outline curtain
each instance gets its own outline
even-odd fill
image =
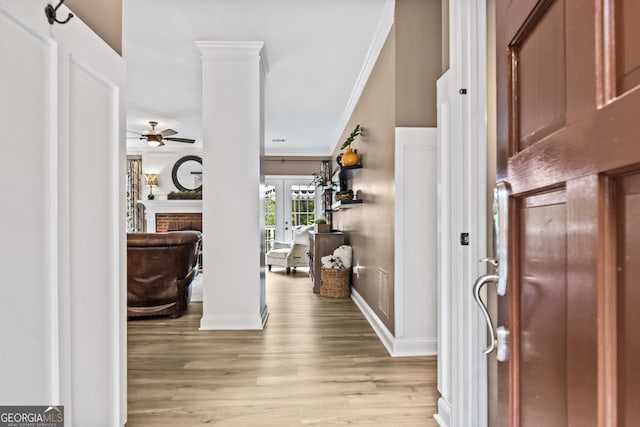
[[[127,157],[127,164],[126,196],[127,200],[127,232],[143,232],[143,223],[142,206],[136,202],[141,199],[142,189],[141,190],[142,171],[142,159],[139,157]]]

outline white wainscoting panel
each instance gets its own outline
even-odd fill
[[[0,247],[0,299],[2,306],[0,313],[0,336],[2,343],[0,354],[0,402],[5,405],[20,404],[31,401],[44,403],[54,396],[58,398],[57,298],[58,278],[55,188],[56,164],[50,160],[55,154],[55,136],[50,133],[56,119],[50,110],[54,102],[56,67],[55,56],[57,52],[55,43],[24,19],[13,14],[0,3],[0,56],[2,60],[0,90],[3,100],[0,104],[0,126],[2,130],[0,164],[0,180],[3,184],[0,223],[3,229],[2,243]]]
[[[43,15],[44,2],[0,0],[0,56],[4,59],[0,91],[6,99],[0,106],[0,126],[3,130],[0,178],[5,184],[3,198],[9,202],[0,208],[0,223],[6,226],[0,253],[0,269],[3,273],[0,295],[3,305],[0,315],[0,336],[4,348],[0,355],[0,401],[5,404],[65,405],[65,426],[123,426],[126,422],[126,271],[124,172],[124,105],[122,93],[125,72],[123,60],[76,16],[66,25],[50,26]],[[63,5],[57,12],[64,17],[70,11]]]
[[[396,128],[395,157],[395,260],[394,294],[395,326],[395,337],[354,288],[351,297],[363,313],[391,355],[395,357],[436,355],[437,351],[437,323],[436,254],[437,236],[436,227],[437,173],[437,128]]]
[[[437,351],[437,173],[437,128],[396,128],[395,143],[395,276],[395,354],[400,355],[435,355]]]

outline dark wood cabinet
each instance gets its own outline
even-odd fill
[[[332,254],[334,250],[345,243],[345,235],[341,232],[319,233],[311,231],[310,236],[309,263],[309,272],[313,285],[313,293],[320,293],[321,279],[321,258]]]

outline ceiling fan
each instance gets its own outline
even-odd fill
[[[127,139],[136,138],[142,140],[146,140],[148,144],[154,147],[159,147],[165,145],[164,141],[172,141],[186,143],[193,143],[196,141],[193,139],[185,138],[181,138],[169,137],[178,133],[178,132],[172,129],[166,129],[162,131],[158,131],[154,128],[159,124],[155,121],[149,121],[151,129],[141,133],[130,131],[129,132],[139,135],[139,137],[130,137]]]

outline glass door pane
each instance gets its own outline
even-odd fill
[[[268,252],[272,248],[274,239],[276,241],[276,221],[277,217],[276,200],[276,187],[273,185],[266,185],[265,190],[265,195],[264,199],[265,207],[265,251]]]
[[[292,227],[302,225],[313,224],[318,212],[318,191],[312,183],[312,176],[284,177],[269,176],[265,178],[264,193],[265,233],[265,247],[266,251],[270,250],[274,240],[281,241],[293,241]]]
[[[287,194],[291,197],[287,205],[291,209],[285,213],[285,218],[290,218],[291,229],[286,230],[286,236],[289,240],[293,240],[292,228],[302,225],[309,225],[313,224],[316,217],[316,187],[308,181],[304,182],[287,182],[285,188],[288,189]]]

